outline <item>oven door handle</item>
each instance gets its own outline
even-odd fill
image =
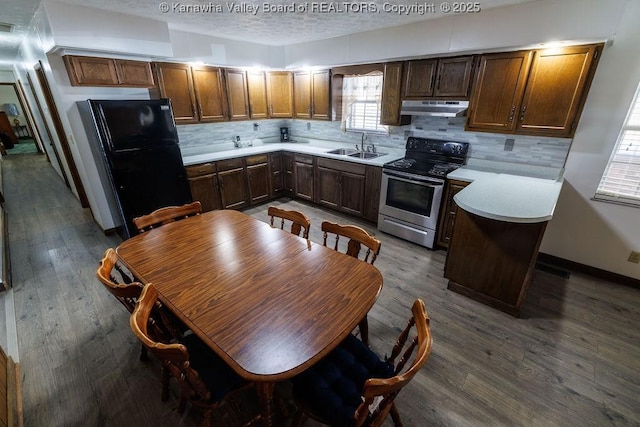
[[[430,179],[432,178],[418,176],[401,172],[391,171],[387,170],[383,170],[383,174],[385,174],[397,178],[399,178],[406,182],[413,183],[421,184],[431,186],[443,186],[445,181]]]

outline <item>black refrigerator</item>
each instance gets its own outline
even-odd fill
[[[166,206],[176,206],[191,202],[190,190],[179,146],[179,142],[172,111],[170,100],[166,99],[154,100],[90,100],[77,102],[78,107],[98,168],[106,192],[113,191],[107,198],[111,211],[117,214],[120,224],[116,229],[124,240],[138,234],[132,220],[136,217]]]

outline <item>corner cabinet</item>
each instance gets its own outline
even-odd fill
[[[445,189],[439,221],[437,236],[437,244],[442,247],[448,248],[452,237],[458,207],[453,199],[456,194],[467,186],[470,182],[454,180],[448,180]]]
[[[269,116],[272,118],[292,118],[294,109],[293,94],[293,77],[291,72],[282,71],[267,72],[267,94],[269,106]]]
[[[478,72],[472,94],[466,127],[466,130],[524,134],[559,137],[573,137],[603,45],[599,44],[554,49],[481,55],[479,63]]]
[[[382,90],[381,110],[380,124],[387,125],[404,125],[410,123],[411,116],[400,116],[402,91],[403,71],[403,62],[384,63],[383,87]]]

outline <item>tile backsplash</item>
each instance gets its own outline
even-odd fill
[[[539,166],[545,166],[559,168],[563,167],[569,151],[572,139],[566,138],[556,138],[474,132],[468,132],[464,130],[465,117],[455,118],[447,118],[415,116],[409,126],[390,126],[388,135],[368,134],[368,143],[393,148],[403,148],[409,135],[439,139],[447,139],[470,143],[469,158]],[[273,120],[244,121],[186,125],[177,126],[182,148],[229,143],[238,135],[243,143],[268,138],[279,138],[279,128],[283,126],[289,127],[291,139],[318,139],[343,142],[349,145],[359,144],[361,140],[361,133],[345,132],[341,130],[340,122],[288,119]],[[254,123],[258,125],[255,129]]]

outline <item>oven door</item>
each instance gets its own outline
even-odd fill
[[[436,179],[387,170],[383,170],[379,214],[388,217],[394,218],[419,227],[432,230],[436,229],[439,211],[444,185],[444,180]]]

